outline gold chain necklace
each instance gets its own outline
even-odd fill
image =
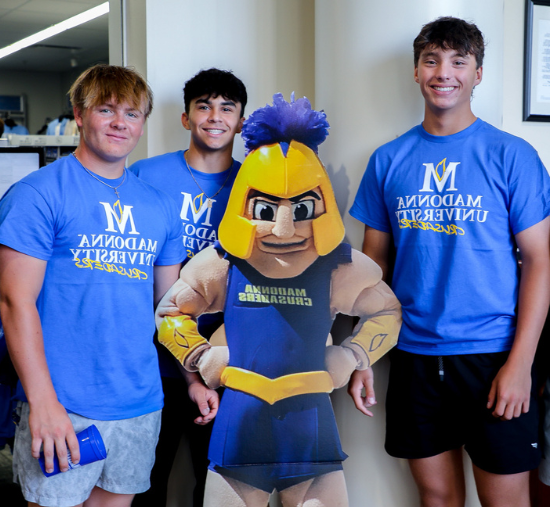
[[[195,178],[191,169],[188,164],[186,157],[186,151],[183,155],[185,164],[193,180],[197,186],[201,191],[207,198],[207,207],[212,209],[213,198],[217,196],[225,186],[229,179],[231,175],[233,164],[231,164],[228,175],[223,183],[216,193],[210,197],[206,193],[199,184]]]
[[[82,163],[73,152],[72,154],[73,156],[84,170],[91,176],[98,181],[108,187],[114,190],[115,193],[117,197],[117,199],[121,199],[118,192],[118,188],[125,182],[126,176],[126,168],[124,168],[124,176],[122,181],[117,186],[113,186],[106,183],[102,180],[98,178],[95,174],[85,167]]]

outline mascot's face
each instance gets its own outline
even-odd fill
[[[266,276],[277,278],[282,277],[296,276],[312,264],[319,256],[314,241],[313,220],[325,213],[325,205],[321,189],[318,187],[289,198],[285,198],[265,193],[257,190],[251,189],[247,198],[244,217],[255,226],[255,234],[252,253],[247,261]]]
[[[254,247],[263,253],[280,255],[311,250],[315,251],[313,236],[312,220],[325,212],[324,201],[319,186],[315,189],[298,195],[289,199],[285,199],[254,190],[250,191],[247,201],[245,217],[256,225],[256,231]]]
[[[219,239],[223,248],[232,255],[247,260],[264,275],[277,278],[297,276],[321,255],[326,255],[338,246],[344,235],[344,227],[340,217],[328,175],[315,153],[305,145],[292,141],[286,150],[278,144],[262,147],[250,153],[246,158],[235,180],[226,211],[219,228]]]

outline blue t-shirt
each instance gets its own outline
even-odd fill
[[[218,228],[225,212],[232,187],[241,164],[233,160],[231,167],[220,173],[211,174],[198,171],[187,165],[184,158],[184,151],[178,151],[138,161],[129,168],[136,176],[171,196],[179,210],[184,230],[183,237],[183,244],[186,251],[186,261],[205,248],[214,244],[217,239]],[[179,377],[180,374],[173,357],[164,346],[159,346],[160,369],[163,376]],[[216,328],[223,322],[220,314],[201,316],[199,320],[199,331],[208,338]],[[212,198],[211,207],[208,206],[208,195]]]
[[[47,262],[43,286],[37,301],[43,332],[46,358],[58,399],[68,410],[90,418],[108,420],[135,417],[160,409],[163,399],[156,352],[152,338],[155,329],[153,309],[153,265],[179,265],[184,255],[181,240],[181,226],[175,206],[165,195],[126,171],[126,180],[94,179],[71,155],[29,175],[9,189],[0,202],[0,243],[18,251]],[[118,187],[120,200],[106,184]]]
[[[221,173],[210,174],[195,170],[186,164],[183,150],[138,161],[129,168],[136,176],[171,196],[177,204],[184,229],[183,241],[188,259],[192,257],[201,250],[214,244],[217,239],[217,231],[224,214],[233,184],[241,164],[234,160],[231,166]],[[208,206],[208,196],[212,197],[211,207]]]
[[[373,229],[392,233],[397,251],[392,287],[403,308],[403,325],[397,347],[408,352],[435,355],[499,352],[510,349],[514,338],[519,281],[514,235],[538,223],[550,214],[550,178],[535,150],[525,141],[501,131],[478,119],[465,130],[451,136],[432,136],[420,125],[376,150],[370,160],[350,214]]]

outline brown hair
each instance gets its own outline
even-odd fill
[[[480,68],[483,63],[485,45],[483,35],[476,25],[455,17],[441,17],[423,26],[421,31],[414,41],[413,45],[414,55],[414,64],[417,68],[420,55],[425,48],[430,47],[436,47],[446,50],[451,49],[457,51],[465,55],[472,54],[476,59],[476,68]]]
[[[69,93],[71,104],[76,108],[82,111],[88,108],[109,102],[113,97],[119,102],[127,102],[137,109],[142,110],[146,119],[150,114],[153,107],[153,93],[142,76],[133,69],[124,67],[104,64],[98,64],[84,71],[71,86]]]

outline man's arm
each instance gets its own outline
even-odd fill
[[[391,238],[391,234],[366,226],[362,248],[362,252],[373,260],[377,264],[379,265],[383,272],[382,279],[386,281],[389,264],[389,251]]]
[[[487,408],[492,410],[495,417],[507,420],[517,417],[529,410],[531,382],[531,369],[538,342],[550,304],[550,216],[545,220],[517,234],[515,238],[520,251],[522,265],[519,292],[517,326],[514,341],[508,359],[496,376],[492,384],[488,399]]]
[[[348,393],[352,398],[357,409],[364,414],[372,417],[374,415],[368,409],[377,403],[375,394],[372,370],[373,369],[369,368],[363,371],[357,370],[353,372],[348,387]],[[389,250],[391,237],[389,233],[384,232],[365,226],[364,238],[362,248],[363,253],[369,257],[381,267],[382,271],[382,279],[385,280],[387,275],[389,259]],[[363,387],[365,390],[365,396],[362,396]]]
[[[38,458],[42,444],[44,451],[47,472],[53,471],[53,457],[56,450],[61,471],[68,471],[67,445],[71,453],[71,460],[77,464],[80,459],[79,446],[73,427],[65,409],[59,402],[53,386],[45,356],[41,324],[36,302],[42,286],[47,262],[21,253],[2,245],[0,249],[0,311],[10,355],[21,381],[30,406],[29,424],[32,438],[31,448],[33,457]]]
[[[188,385],[188,397],[198,406],[201,416],[197,417],[194,422],[199,425],[206,425],[214,419],[217,413],[219,405],[219,395],[214,389],[210,389],[206,386],[198,373],[193,372],[189,372],[181,365],[179,365],[182,373]]]
[[[156,308],[161,299],[178,279],[181,267],[180,263],[175,265],[159,266],[154,266],[154,307]]]

